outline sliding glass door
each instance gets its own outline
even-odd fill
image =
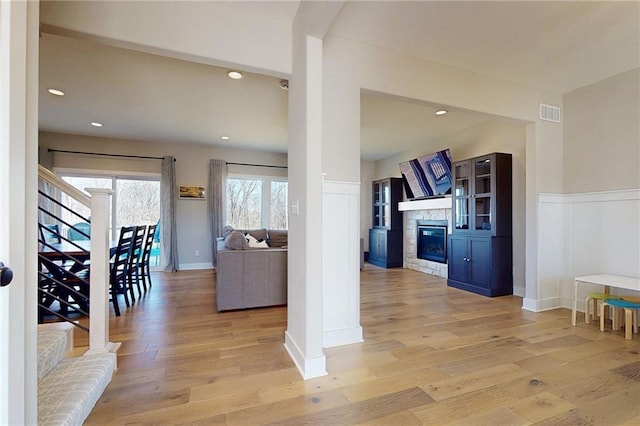
[[[160,177],[130,177],[69,174],[64,173],[61,177],[67,182],[83,192],[87,188],[101,188],[112,189],[114,193],[112,200],[110,222],[110,234],[113,241],[118,239],[120,228],[124,226],[149,225],[158,223],[160,216]],[[90,213],[88,208],[63,196],[62,203],[68,205],[75,211],[85,217],[89,217]],[[160,232],[158,230],[155,237],[154,248],[150,261],[151,265],[159,265]],[[63,219],[74,225],[75,218],[70,218],[71,214],[63,213]],[[73,230],[65,226],[61,231],[72,234]]]

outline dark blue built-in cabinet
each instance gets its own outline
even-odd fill
[[[369,257],[368,262],[381,267],[390,268],[403,266],[403,222],[402,213],[398,209],[398,203],[403,199],[403,185],[402,178],[388,178],[372,182],[372,227],[369,231]]]
[[[512,159],[510,154],[494,153],[453,163],[452,214],[452,228],[448,248],[448,285],[454,287],[491,297],[513,294],[512,249]]]

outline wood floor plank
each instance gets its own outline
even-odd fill
[[[426,405],[432,403],[433,399],[431,398],[419,388],[410,388],[405,390],[369,399],[355,403],[317,412],[313,414],[285,419],[277,422],[278,425],[323,424],[331,425],[346,424],[356,424],[366,422],[395,412]]]
[[[360,369],[337,374],[333,374],[304,381],[297,380],[297,381],[276,386],[271,386],[260,390],[260,398],[263,403],[271,403],[297,397],[301,395],[320,392],[337,389],[345,388],[353,384],[359,384],[368,383],[377,378],[369,369]]]
[[[448,375],[438,368],[428,368],[415,371],[413,374],[409,375],[404,374],[390,375],[380,378],[364,382],[352,384],[343,388],[343,392],[348,400],[353,403],[401,391],[409,388],[423,386],[426,384],[443,380],[449,377]]]
[[[410,410],[420,421],[424,425],[442,425],[467,418],[472,416],[483,410],[489,409],[503,405],[507,396],[506,392],[496,386],[491,387],[452,396],[425,406]]]
[[[530,372],[514,364],[505,364],[495,367],[481,370],[471,373],[437,382],[424,386],[424,390],[432,397],[438,401],[460,394],[474,391],[492,386],[512,379],[529,375]]]
[[[509,408],[518,415],[532,423],[538,422],[570,411],[576,407],[572,403],[550,392],[543,392],[523,399],[510,405]]]
[[[230,424],[269,424],[273,423],[278,424],[301,424],[299,423],[291,423],[292,419],[298,419],[304,416],[312,416],[317,413],[337,408],[350,406],[340,389],[335,389],[325,392],[313,393],[284,400],[273,403],[262,404],[259,406],[243,410],[234,411],[227,413],[227,422]]]
[[[418,426],[422,424],[422,423],[412,412],[408,411],[400,411],[392,414],[383,416],[366,422],[361,423],[357,423],[357,425],[362,426],[387,426],[391,425],[414,426]]]
[[[488,410],[484,410],[478,413],[460,420],[449,423],[450,426],[464,426],[468,425],[481,426],[518,426],[531,425],[530,421],[519,415],[509,408],[503,406],[499,406]]]
[[[595,324],[571,326],[569,309],[557,309],[538,313],[522,310],[522,299],[514,296],[488,298],[448,287],[444,279],[401,268],[383,269],[366,264],[361,274],[361,321],[365,342],[326,349],[328,375],[304,381],[283,347],[287,316],[286,306],[218,313],[215,308],[215,270],[153,273],[154,286],[120,317],[110,317],[111,341],[123,342],[116,374],[87,420],[87,424],[255,425],[259,424],[392,425],[445,424],[490,425],[530,423],[556,425],[637,425],[640,418],[640,338],[627,341],[621,333],[601,332]],[[87,349],[88,334],[75,330],[77,354]]]

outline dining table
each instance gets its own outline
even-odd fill
[[[60,283],[65,283],[69,286],[74,287],[87,299],[89,295],[88,282],[90,267],[91,240],[62,240],[58,242],[49,242],[39,244],[39,261],[42,279],[39,281],[44,288],[59,300],[67,300],[74,291],[62,285],[52,285],[53,282]],[[111,241],[109,245],[109,257],[114,256],[117,246],[117,242]],[[61,304],[61,310],[66,316],[67,308],[66,304]],[[53,300],[49,297],[45,297],[46,305],[50,305]],[[85,311],[87,306],[83,306]],[[87,305],[85,300],[83,304]]]
[[[73,241],[61,240],[63,241],[52,243],[40,244],[39,251],[39,255],[53,261],[62,261],[74,258],[82,262],[88,261],[90,257],[91,245],[91,240],[81,240]],[[109,257],[114,255],[117,245],[117,241],[111,241],[109,245],[110,254]]]

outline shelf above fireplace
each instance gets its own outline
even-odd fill
[[[452,203],[451,196],[446,196],[443,198],[425,199],[421,200],[400,202],[398,204],[398,210],[401,211],[422,210],[445,209],[452,209]]]

